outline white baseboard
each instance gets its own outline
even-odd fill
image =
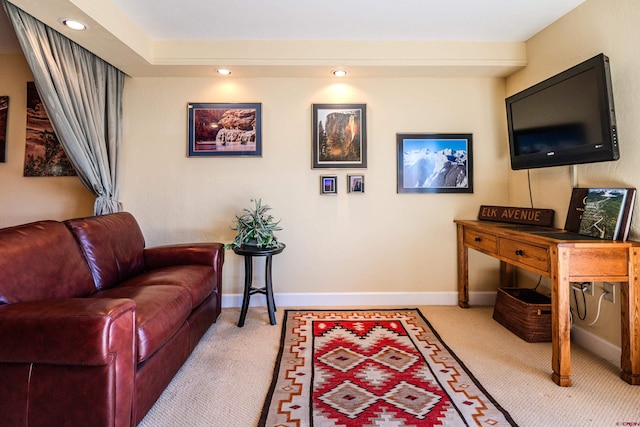
[[[620,369],[621,348],[603,339],[583,328],[579,326],[575,325],[571,328],[571,340],[588,351],[609,362]]]
[[[277,307],[337,307],[386,306],[397,306],[414,307],[422,305],[458,305],[458,292],[346,292],[333,294],[325,293],[276,293],[275,298]],[[574,325],[571,329],[571,339],[578,345],[620,368],[620,348],[582,328]],[[469,301],[470,305],[494,305],[496,300],[496,292],[469,292]],[[240,307],[242,303],[242,294],[224,294],[222,298],[222,307]],[[264,295],[253,295],[249,303],[249,307],[263,307],[267,305]]]
[[[457,292],[372,292],[368,293],[275,293],[276,306],[285,307],[308,307],[383,306],[400,306],[411,307],[429,305],[457,305],[458,299]],[[621,349],[586,330],[578,326],[574,325],[571,330],[571,337],[574,342],[587,350],[620,368],[620,361]],[[470,292],[470,305],[495,305],[496,292]],[[243,294],[222,294],[222,304],[223,308],[236,307],[241,307]],[[264,295],[254,295],[250,300],[250,307],[261,307],[266,306],[266,300]]]
[[[275,293],[276,306],[289,307],[323,307],[330,306],[334,307],[355,306],[403,306],[412,307],[424,305],[457,305],[458,299],[457,292],[373,292],[369,293],[337,293],[333,294],[325,293]],[[494,305],[496,297],[496,292],[470,292],[470,305]],[[222,294],[222,307],[240,307],[242,303],[242,294]],[[250,300],[250,307],[266,306],[266,298],[262,295],[254,295]]]

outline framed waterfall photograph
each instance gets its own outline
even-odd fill
[[[397,193],[473,193],[473,175],[472,134],[441,134],[437,133],[429,134],[405,134],[398,133],[396,137],[397,143]]]
[[[312,113],[313,132],[312,141],[312,168],[367,168],[366,114],[366,104],[312,104]]]
[[[261,124],[261,103],[188,103],[188,157],[209,156],[262,156]]]

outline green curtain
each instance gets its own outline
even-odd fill
[[[122,72],[10,3],[2,0],[5,9],[12,23],[24,54],[34,76],[36,86],[56,134],[82,182],[96,197],[94,215],[118,212],[122,209],[118,197],[118,167],[122,133],[122,101],[125,76]]]

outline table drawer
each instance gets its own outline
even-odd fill
[[[478,231],[467,229],[464,232],[464,242],[466,245],[479,250],[496,254],[498,249],[498,245],[497,244],[498,240],[496,236],[491,234],[485,233]]]
[[[548,248],[524,243],[505,238],[501,238],[499,241],[499,254],[504,257],[535,268],[544,271],[549,271],[549,255]]]

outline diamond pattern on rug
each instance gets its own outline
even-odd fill
[[[327,365],[343,372],[347,372],[359,364],[367,358],[344,347],[338,347],[325,354],[321,357],[319,359]]]
[[[422,420],[436,405],[441,400],[441,396],[431,392],[424,390],[406,382],[402,381],[396,385],[393,389],[384,396],[384,400]]]
[[[326,310],[286,310],[281,347],[272,385],[264,406],[259,425],[272,427],[305,426],[323,427],[340,426],[350,427],[455,426],[459,425],[502,426],[516,425],[508,414],[487,394],[457,358],[446,346],[418,310]]]
[[[328,392],[319,396],[319,399],[335,410],[351,418],[356,418],[359,414],[363,412],[377,400],[377,396],[369,392],[365,389],[353,384],[349,381],[345,381]]]
[[[403,351],[397,348],[387,346],[372,357],[372,359],[386,366],[399,372],[404,372],[420,359],[418,356]]]

